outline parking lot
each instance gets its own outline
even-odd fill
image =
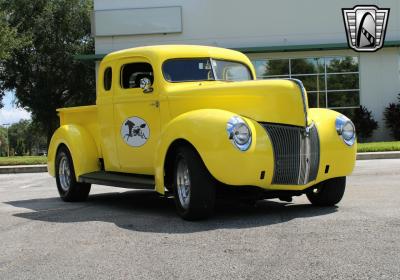
[[[175,214],[173,200],[162,198],[150,191],[136,191],[97,186],[93,186],[89,200],[84,203],[64,203],[58,197],[54,179],[45,173],[12,175],[0,175],[0,279],[70,279],[74,278],[97,279],[343,279],[398,279],[400,272],[400,160],[382,160],[358,161],[354,174],[348,178],[348,186],[344,198],[337,208],[313,208],[304,196],[295,198],[291,204],[277,200],[261,201],[254,207],[229,203],[219,204],[214,218],[199,222],[185,222]]]

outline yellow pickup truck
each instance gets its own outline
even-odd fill
[[[356,137],[354,125],[346,116],[332,110],[308,107],[307,94],[300,80],[290,79],[256,80],[255,70],[249,59],[241,52],[215,47],[175,45],[132,48],[108,54],[101,62],[98,71],[97,96],[96,105],[59,109],[60,126],[53,135],[49,149],[48,160],[48,172],[56,178],[58,191],[63,201],[81,201],[87,199],[92,183],[127,188],[152,189],[162,195],[173,194],[178,214],[184,219],[191,220],[206,218],[212,214],[216,199],[231,194],[252,202],[262,199],[279,198],[288,202],[295,196],[306,194],[312,204],[320,206],[331,206],[337,204],[344,194],[346,178],[353,170],[356,154]]]

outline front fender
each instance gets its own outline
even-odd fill
[[[243,152],[237,149],[228,138],[226,130],[227,121],[236,114],[228,111],[215,109],[202,109],[184,113],[169,122],[162,131],[156,151],[155,166],[156,191],[163,194],[164,192],[164,162],[169,148],[173,142],[179,139],[183,139],[191,143],[196,149],[210,173],[220,182],[231,185],[242,185],[265,186],[271,183],[273,171],[273,166],[272,147],[265,131],[257,122],[247,118],[242,117],[248,124],[252,132],[252,144],[248,151]],[[267,170],[264,178],[260,179],[260,172]]]
[[[48,170],[51,175],[55,177],[55,160],[58,147],[63,144],[67,147],[71,154],[73,161],[76,178],[85,173],[92,172],[100,170],[99,161],[99,151],[97,150],[97,146],[92,136],[84,127],[77,125],[70,124],[59,127],[53,135],[50,144],[48,154]]]
[[[337,134],[335,126],[336,118],[341,114],[332,110],[319,108],[309,109],[309,117],[315,124],[318,130],[320,141],[320,166],[317,178],[319,182],[330,178],[346,176],[350,175],[354,168],[356,158],[357,146],[357,142],[352,146],[347,146],[338,134]],[[327,167],[329,164],[329,170]]]

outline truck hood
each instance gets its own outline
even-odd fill
[[[170,84],[167,90],[171,117],[173,118],[183,113],[198,109],[220,109],[232,112],[232,113],[253,119],[259,122],[263,122],[278,123],[305,127],[308,107],[306,94],[303,95],[300,87],[296,82],[288,80],[256,80],[254,81],[232,82],[213,81],[180,83]]]

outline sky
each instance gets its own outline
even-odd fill
[[[4,97],[2,102],[4,106],[0,111],[0,125],[8,124],[12,124],[17,122],[22,119],[30,119],[31,117],[30,113],[23,109],[19,108],[14,104],[15,98],[15,96],[13,92],[7,92],[5,96]]]

